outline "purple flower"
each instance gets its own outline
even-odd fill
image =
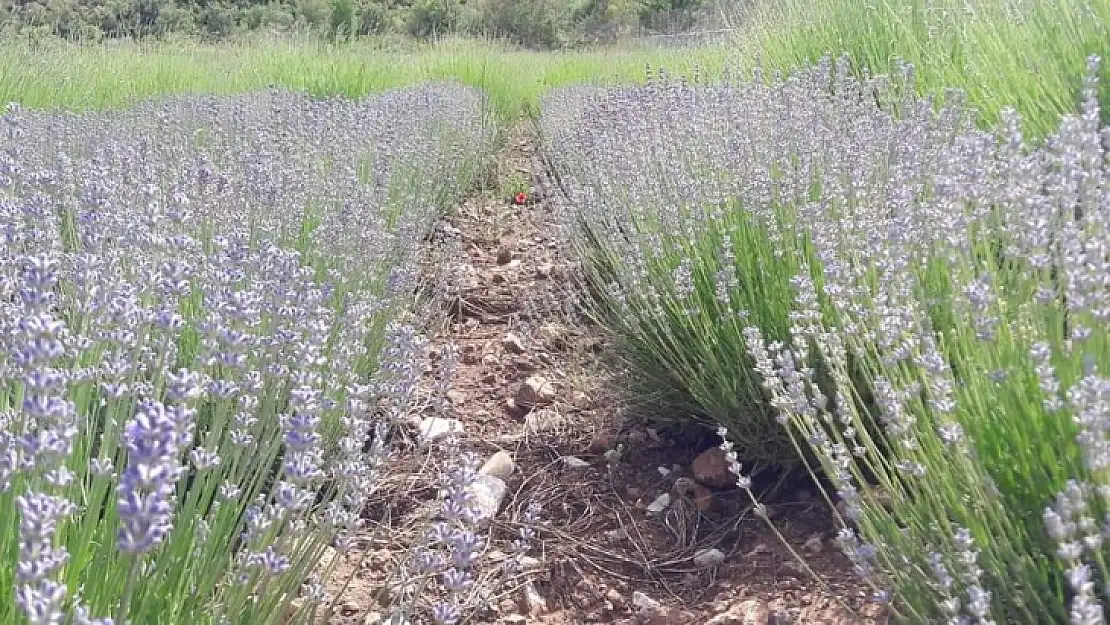
[[[174,511],[173,497],[176,482],[184,471],[180,463],[184,448],[191,444],[192,410],[178,408],[168,410],[160,403],[149,401],[141,405],[126,427],[124,434],[128,455],[126,468],[122,473],[118,487],[117,509],[121,525],[117,538],[117,545],[120,550],[131,553],[144,553],[159,545],[171,531]]]

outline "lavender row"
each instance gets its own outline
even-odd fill
[[[585,256],[596,308],[638,378],[670,391],[673,419],[701,418],[719,425],[741,487],[752,493],[752,477],[769,464],[797,464],[808,457],[832,485],[841,545],[859,573],[904,623],[1104,623],[1108,595],[1105,539],[1110,535],[1107,439],[1110,289],[1110,129],[1100,126],[1096,58],[1091,58],[1077,113],[1065,117],[1044,143],[1024,140],[1018,115],[1006,110],[1001,128],[980,130],[958,91],[921,99],[908,64],[888,76],[859,75],[845,58],[782,75],[733,78],[709,85],[657,76],[646,86],[608,89],[578,88],[556,91],[544,100],[542,127],[580,253]]]
[[[430,85],[356,101],[317,101],[289,92],[271,91],[234,97],[183,96],[150,102],[122,112],[80,114],[24,111],[12,104],[0,120],[0,522],[0,623],[262,623],[280,618],[312,619],[324,602],[327,569],[317,565],[329,547],[344,551],[361,528],[365,504],[375,490],[393,426],[415,407],[424,312],[411,306],[420,284],[418,254],[434,220],[462,190],[488,137],[480,95],[458,85]]]

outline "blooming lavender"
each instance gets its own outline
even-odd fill
[[[225,97],[195,95],[160,99],[115,112],[47,113],[9,107],[0,119],[0,524],[0,549],[17,575],[0,592],[0,621],[44,623],[259,622],[286,617],[291,598],[326,581],[316,563],[328,546],[351,546],[389,450],[391,429],[413,405],[425,309],[412,306],[420,241],[442,209],[463,190],[488,136],[479,95],[456,84],[423,86],[359,100],[319,100],[279,90]],[[309,619],[308,602],[297,618]]]
[[[897,63],[887,75],[854,74],[849,58],[829,59],[789,73],[697,85],[656,77],[642,87],[577,87],[554,91],[543,102],[544,145],[559,174],[561,213],[575,229],[571,244],[584,258],[597,310],[638,379],[726,429],[735,457],[751,472],[762,462],[794,463],[793,443],[810,452],[839,500],[840,544],[855,567],[907,622],[1099,623],[1106,607],[1105,526],[1097,521],[1107,506],[1105,340],[1108,247],[1110,129],[1103,128],[1097,95],[1098,58],[1090,58],[1077,114],[1064,116],[1055,132],[1036,145],[1025,138],[1018,114],[1007,109],[997,130],[981,130],[958,92],[919,98],[913,65]]]

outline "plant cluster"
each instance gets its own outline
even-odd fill
[[[375,492],[397,423],[419,404],[416,391],[424,342],[418,252],[435,219],[467,183],[476,155],[489,138],[479,94],[449,83],[393,92],[360,101],[317,100],[277,90],[230,98],[187,96],[149,102],[123,112],[78,114],[28,112],[13,103],[0,120],[0,506],[0,623],[240,623],[309,622],[326,606],[325,586],[332,567],[319,565],[329,547],[344,552],[364,523],[365,502]]]
[[[587,260],[594,312],[612,332],[636,375],[687,400],[690,408],[720,424],[741,486],[751,491],[751,460],[772,461],[767,444],[787,462],[802,462],[830,486],[825,496],[839,501],[840,544],[854,566],[905,623],[1104,623],[1108,588],[1107,394],[1110,237],[1110,130],[1100,124],[1097,57],[1090,57],[1077,114],[1066,114],[1042,145],[1025,141],[1017,113],[1004,108],[998,128],[979,131],[960,91],[948,91],[942,101],[917,96],[913,65],[903,64],[891,75],[858,75],[845,58],[792,72],[709,85],[663,79],[635,89],[563,89],[544,100],[543,129],[575,229],[577,247]]]
[[[309,33],[333,40],[396,34],[423,39],[454,34],[489,36],[536,48],[611,40],[635,31],[672,31],[692,28],[703,14],[703,0],[628,0],[620,2],[533,0],[342,0],[217,1],[177,0],[20,0],[0,5],[0,33],[52,37],[83,41],[118,38],[143,39],[193,35],[216,41],[253,31],[270,34]]]

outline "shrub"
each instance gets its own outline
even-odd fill
[[[546,48],[555,47],[561,42],[563,25],[559,5],[551,0],[485,0],[479,7],[479,26],[485,34],[507,39],[523,46]]]
[[[545,129],[582,231],[581,239],[601,291],[602,317],[633,354],[661,355],[648,371],[703,404],[725,343],[742,345],[748,356],[734,360],[734,388],[757,389],[810,469],[827,477],[841,503],[839,543],[859,574],[893,607],[900,622],[1102,623],[1106,600],[1106,402],[1110,356],[1106,332],[1110,194],[1110,128],[1100,127],[1095,58],[1091,58],[1077,115],[1067,115],[1041,148],[1025,143],[1016,113],[1005,109],[997,132],[978,131],[959,91],[947,92],[943,105],[917,97],[912,65],[891,76],[857,77],[846,60],[743,83],[702,86],[674,83],[605,93],[564,93],[547,99]],[[736,424],[749,416],[706,411],[720,422],[741,483],[754,496],[745,468],[753,452],[751,434]],[[726,247],[713,237],[720,232],[751,237]],[[774,288],[774,295],[753,299],[751,284]],[[721,315],[739,299],[747,316]]]
[[[410,36],[421,38],[428,38],[451,33],[459,22],[462,12],[461,8],[457,0],[416,0],[409,9],[406,27]]]
[[[433,219],[465,185],[470,154],[485,142],[479,95],[456,86],[428,86],[356,102],[322,101],[279,91],[224,99],[192,96],[147,103],[121,113],[57,114],[11,111],[0,120],[0,304],[0,623],[222,623],[313,622],[327,606],[323,585],[336,563],[321,560],[330,545],[343,552],[359,526],[392,441],[390,432],[414,404],[415,382],[421,371],[423,309],[412,305],[419,278],[415,257]]]

